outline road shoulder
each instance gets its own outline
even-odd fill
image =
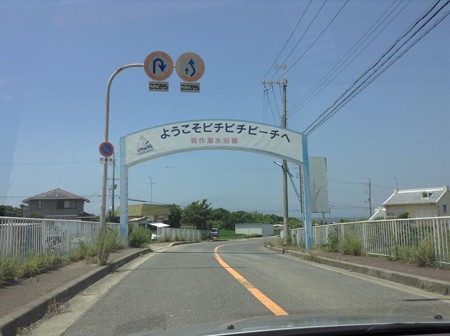
[[[450,295],[450,271],[441,269],[420,268],[410,264],[403,264],[396,262],[374,257],[361,257],[347,256],[336,254],[329,254],[323,255],[267,246],[270,250],[275,251],[310,261],[362,274],[424,290],[437,293],[443,295]]]

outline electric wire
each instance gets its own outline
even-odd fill
[[[262,105],[263,123],[267,123],[267,113],[268,115],[266,100],[267,89],[268,88],[264,87],[263,94]]]
[[[306,28],[303,33],[300,37],[297,42],[286,57],[285,58],[283,62],[280,63],[285,64],[286,64],[286,62],[292,54],[303,39],[306,34],[309,30],[312,25],[315,21],[318,16],[324,7],[328,0],[324,0],[324,1],[309,24]],[[277,69],[277,70],[271,78],[272,79],[275,77],[280,69]]]
[[[380,75],[385,71],[433,29],[448,16],[449,12],[446,12],[442,17],[438,19],[422,34],[401,52],[399,51],[415,36],[440,12],[447,6],[450,0],[448,0],[445,4],[438,9],[435,13],[398,47],[393,51],[391,55],[387,56],[389,52],[393,50],[399,43],[401,39],[405,37],[415,27],[436,7],[439,2],[439,0],[398,39],[391,45],[385,53],[350,86],[346,90],[343,94],[308,126],[304,132],[307,136],[312,133],[336,113],[352,99],[369,85]],[[371,70],[372,72],[367,78],[363,79]],[[385,64],[390,61],[390,62],[386,67]],[[390,60],[395,56],[395,57],[391,62]]]
[[[312,0],[310,0],[307,6],[303,12],[295,27],[279,53],[275,59],[273,63],[268,69],[266,73],[263,77],[264,78],[266,78],[272,69],[273,69],[284,50],[302,21],[310,6],[312,2]]]
[[[281,118],[281,115],[279,110],[279,106],[277,101],[275,92],[273,88],[273,85],[271,85],[271,89],[273,94],[275,106],[276,106],[276,110],[278,114],[279,118]]]
[[[400,58],[412,47],[418,42],[427,34],[439,24],[443,19],[450,14],[450,10],[444,16],[440,18],[437,22],[418,38],[385,67],[380,71],[373,76],[367,79],[359,86],[348,96],[319,122],[314,127],[309,130],[305,131],[305,134],[309,135],[314,132],[317,128],[321,126],[335,114],[350,101],[367,87],[377,78],[389,68],[393,64]],[[390,59],[394,56],[392,55],[389,59],[380,66],[382,66]]]
[[[289,72],[292,68],[296,66],[296,65],[308,52],[315,44],[321,37],[339,15],[345,7],[349,1],[350,0],[346,0],[343,4],[338,11],[328,23],[316,37],[313,41],[295,61],[290,66],[285,72],[285,73]],[[283,61],[283,64],[286,64],[288,57]]]
[[[278,124],[277,123],[274,113],[271,102],[269,96],[268,92],[267,95],[267,101],[272,115],[274,122],[274,124]]]
[[[399,7],[402,2],[398,2],[394,9],[391,8],[397,3],[392,3],[375,22],[346,53],[313,87],[294,104],[291,107],[288,117],[292,116],[298,112],[323,90],[328,86],[346,69],[356,60],[361,53],[365,51],[380,34],[392,23],[409,4],[412,0],[409,0],[377,33],[377,31],[394,12]]]

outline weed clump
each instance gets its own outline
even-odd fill
[[[327,243],[323,244],[322,244],[321,248],[326,251],[329,252],[339,252],[340,248],[340,246],[339,237],[337,232],[333,232],[328,235]]]
[[[132,247],[141,248],[147,246],[151,241],[151,235],[152,235],[151,231],[145,228],[141,227],[136,227],[138,228],[132,228],[134,229],[130,232],[129,239],[129,246]]]
[[[347,233],[348,234],[345,234],[343,239],[341,243],[341,252],[345,255],[349,255],[360,256],[363,254],[362,241],[351,234]]]
[[[427,237],[420,242],[418,246],[414,250],[413,259],[415,264],[420,267],[434,267],[436,258],[434,242],[432,237]]]

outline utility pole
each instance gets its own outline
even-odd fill
[[[152,194],[153,196],[152,188],[153,190],[153,184],[155,184],[151,181],[153,181],[153,177],[149,177],[151,176],[147,177],[150,179],[150,184],[151,198],[151,202],[149,203],[153,204],[153,199]]]
[[[114,218],[115,208],[115,191],[116,187],[115,178],[115,171],[116,163],[115,154],[113,154],[112,163],[113,172],[112,173],[112,211],[112,215]]]
[[[368,187],[369,195],[368,199],[369,209],[369,219],[372,215],[372,196],[371,185],[371,181],[369,177]]]
[[[287,177],[288,169],[286,160],[283,160],[282,166],[283,174],[283,224],[284,238],[283,240],[285,245],[287,244],[288,228],[288,198]],[[281,65],[274,66],[278,69],[284,69],[284,76],[283,80],[275,80],[263,81],[263,85],[270,84],[270,85],[277,84],[283,86],[283,107],[282,124],[282,128],[287,128],[287,97],[286,93],[287,89],[286,68],[285,64]]]

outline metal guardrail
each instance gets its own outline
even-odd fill
[[[402,219],[365,221],[314,226],[313,229],[314,247],[319,247],[330,242],[331,234],[341,240],[348,233],[361,240],[363,246],[364,252],[368,254],[392,257],[396,257],[401,249],[411,250],[419,246],[424,240],[429,239],[432,241],[435,250],[436,262],[440,264],[450,264],[450,217],[431,217],[429,218]],[[291,240],[300,246],[304,245],[304,228],[290,230]]]
[[[71,220],[44,219],[11,217],[0,217],[0,259],[6,257],[25,258],[31,253],[39,255],[50,251],[59,255],[65,255],[75,248],[83,241],[90,244],[95,243],[98,233],[99,223]],[[112,223],[107,223],[106,227],[112,229],[116,230],[120,233],[120,224]]]

